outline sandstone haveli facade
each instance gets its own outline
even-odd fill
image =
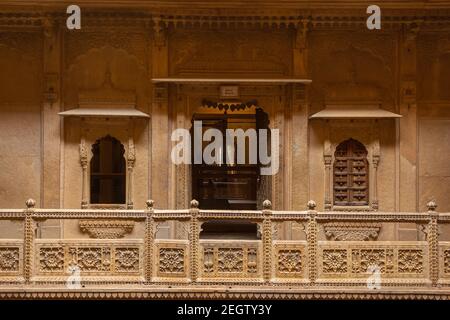
[[[344,287],[348,297],[378,298],[395,297],[424,298],[448,297],[450,280],[450,3],[446,1],[378,1],[382,14],[382,30],[367,30],[366,1],[151,1],[76,1],[81,8],[82,30],[66,29],[66,6],[58,1],[5,1],[0,4],[0,296],[58,297],[66,292],[68,297],[93,297],[101,292],[151,298],[184,297],[229,297],[338,297]],[[201,119],[212,128],[272,128],[280,131],[279,153],[280,169],[274,176],[260,176],[258,167],[227,167],[176,165],[171,162],[171,133],[178,128],[191,129],[193,121]],[[367,290],[368,267],[374,263],[381,268],[382,287],[379,291]],[[72,265],[80,266],[85,288],[69,291],[65,286]]]

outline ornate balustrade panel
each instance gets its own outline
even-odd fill
[[[352,212],[316,212],[313,200],[308,203],[308,211],[272,211],[270,201],[264,202],[262,211],[239,211],[199,210],[197,201],[193,200],[189,210],[155,210],[152,201],[147,201],[147,210],[55,210],[34,209],[34,202],[30,200],[25,210],[0,210],[0,222],[3,231],[0,235],[0,291],[37,289],[66,290],[68,281],[75,275],[79,275],[81,283],[87,291],[96,288],[134,288],[138,290],[150,290],[154,287],[190,290],[224,290],[230,287],[248,290],[266,290],[273,291],[350,289],[372,292],[369,282],[377,276],[381,291],[410,290],[417,292],[447,293],[450,286],[450,213],[436,213],[436,204],[430,203],[428,213]],[[245,222],[248,234],[232,233],[226,237],[214,235],[217,221]],[[415,239],[400,239],[395,232],[401,224],[407,225]],[[53,227],[61,223],[60,233],[44,233],[38,230],[47,224]],[[207,223],[213,221],[209,233],[203,233]]]
[[[420,284],[425,285],[429,283],[429,278],[428,261],[429,257],[428,250],[428,244],[424,241],[398,241],[394,243],[389,241],[319,241],[318,246],[318,283],[333,283],[337,285],[360,284],[366,286],[369,278],[374,274],[379,273],[381,285],[416,285]]]
[[[450,241],[445,241],[447,242],[440,242],[439,245],[439,266],[440,272],[439,276],[440,280],[440,283],[444,285],[450,285]]]
[[[15,239],[0,239],[0,285],[3,283],[20,283],[24,282],[24,264],[23,266],[24,259],[24,255],[23,251],[24,245],[24,241]]]
[[[241,283],[246,282],[263,281],[262,242],[261,240],[208,240],[199,240],[199,251],[200,255],[199,268],[199,282],[234,282]]]
[[[272,281],[279,283],[306,283],[309,281],[308,276],[308,248],[307,241],[273,241],[272,272]]]
[[[78,268],[81,277],[81,281],[87,283],[92,282],[96,283],[115,282],[128,282],[139,283],[144,280],[144,244],[143,240],[104,239],[78,239],[64,240],[36,239],[34,245],[34,256],[32,282],[59,282],[66,283],[69,276],[76,274]]]
[[[189,241],[185,240],[155,240],[154,245],[154,254],[155,268],[153,276],[153,280],[159,282],[189,282]]]

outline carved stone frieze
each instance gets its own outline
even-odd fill
[[[362,241],[377,240],[379,233],[381,229],[381,224],[375,223],[358,223],[336,222],[331,223],[324,224],[325,235],[329,240],[340,241]]]
[[[134,227],[134,221],[128,220],[80,220],[79,223],[80,230],[85,233],[88,233],[91,238],[108,239],[114,239],[123,238],[127,234],[131,233]]]

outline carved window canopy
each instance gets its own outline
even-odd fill
[[[78,108],[65,111],[59,113],[60,116],[89,117],[109,118],[114,117],[149,118],[149,115],[141,111],[136,109],[136,94],[135,90],[122,89],[115,86],[112,80],[112,76],[109,67],[106,71],[103,83],[100,87],[89,89],[83,89],[78,92]]]
[[[61,116],[86,117],[124,117],[145,118],[149,118],[150,116],[143,112],[133,108],[101,108],[99,107],[95,108],[91,108],[81,107],[58,113]]]
[[[311,119],[381,119],[398,118],[402,117],[401,115],[382,109],[379,104],[363,104],[359,105],[349,104],[335,104],[331,105],[326,105],[325,109],[322,110],[314,114],[309,117]]]

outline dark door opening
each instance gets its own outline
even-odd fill
[[[90,164],[90,204],[124,204],[126,201],[126,164],[124,156],[124,146],[116,139],[108,135],[100,139],[93,145],[92,150],[93,155]]]
[[[260,169],[259,164],[249,164],[249,160],[244,164],[227,164],[226,161],[226,152],[222,152],[223,160],[223,164],[208,164],[204,163],[192,165],[192,186],[193,198],[198,199],[201,209],[247,210],[257,210],[257,204],[260,173]],[[257,133],[259,128],[268,128],[268,117],[260,108],[255,114],[195,114],[192,121],[202,121],[202,127],[203,133],[210,128],[214,128],[222,132],[223,142],[223,150],[226,150],[226,129],[241,129],[245,131],[248,129],[255,129]],[[245,151],[246,159],[249,159],[249,141],[246,137]],[[203,142],[203,150],[207,145],[211,142]]]

